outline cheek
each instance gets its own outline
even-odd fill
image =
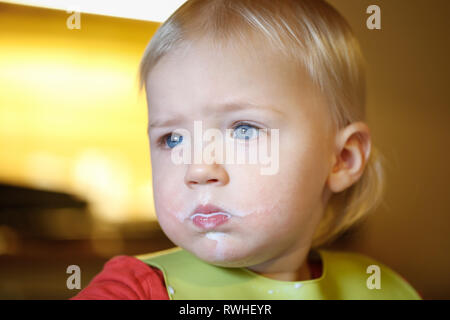
[[[182,245],[189,242],[183,220],[186,216],[185,202],[182,197],[173,195],[173,190],[168,184],[163,184],[158,187],[154,194],[154,201],[158,222],[165,235],[176,245]]]
[[[285,186],[285,192],[288,192],[290,196],[305,201],[317,201],[317,195],[323,191],[328,173],[328,163],[329,155],[328,148],[324,140],[319,134],[311,133],[294,133],[290,135],[299,137],[295,139],[288,139],[282,142],[280,148],[280,178]]]
[[[232,207],[248,212],[255,212],[255,216],[266,217],[270,217],[282,213],[287,214],[293,210],[299,210],[298,202],[306,200],[298,195],[306,193],[300,189],[305,188],[301,182],[306,180],[301,178],[301,166],[299,162],[291,161],[283,164],[288,170],[281,168],[277,174],[271,175],[261,175],[259,166],[231,166],[227,168],[233,187],[233,199]]]
[[[249,228],[248,232],[259,230],[265,230],[282,229],[289,224],[288,217],[290,213],[297,210],[296,200],[298,197],[293,196],[294,190],[291,190],[291,185],[282,174],[270,176],[266,176],[255,173],[249,176],[249,171],[245,172],[240,172],[235,172],[237,181],[236,182],[237,190],[234,190],[234,197],[232,206],[245,212],[250,213],[245,218],[247,228]]]
[[[186,197],[183,193],[183,183],[174,177],[177,173],[162,168],[158,169],[153,168],[154,172],[158,172],[158,174],[153,175],[154,201],[157,216],[160,223],[170,225],[178,225],[172,220],[176,219],[179,223],[185,218],[186,212]]]
[[[323,175],[320,162],[306,157],[307,152],[303,150],[298,150],[295,152],[290,152],[282,156],[280,170],[277,175],[267,176],[256,174],[252,176],[251,183],[241,183],[249,189],[240,191],[245,195],[240,201],[239,205],[255,211],[255,214],[249,216],[249,223],[271,233],[279,233],[288,232],[294,229],[303,227],[313,218],[312,215],[316,213],[321,197],[323,190],[323,186],[322,179]],[[245,177],[243,172],[241,177]]]

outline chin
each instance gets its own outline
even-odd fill
[[[235,268],[244,266],[241,261],[239,261],[229,260],[225,258],[221,259],[214,257],[206,256],[208,257],[196,256],[200,259],[212,265],[218,266],[221,267]]]
[[[200,259],[210,264],[221,267],[235,268],[246,267],[252,264],[248,257],[250,257],[244,253],[240,252],[239,253],[235,252],[228,252],[221,254],[214,251],[210,251],[206,252],[201,250],[195,255]]]
[[[222,267],[236,268],[241,267],[246,267],[255,264],[254,257],[251,249],[237,245],[237,243],[229,242],[213,241],[203,238],[192,241],[176,241],[180,239],[172,239],[170,238],[173,243],[194,255],[199,259],[210,264]],[[188,243],[188,245],[184,244]]]

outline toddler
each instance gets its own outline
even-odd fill
[[[140,65],[141,88],[145,87],[148,106],[149,132],[155,209],[161,229],[177,247],[162,251],[134,256],[116,256],[106,263],[103,270],[74,299],[420,299],[418,293],[397,273],[381,263],[361,254],[323,249],[330,243],[374,208],[380,200],[383,180],[380,162],[371,143],[370,129],[365,122],[365,91],[364,62],[358,43],[345,19],[323,0],[188,0],[158,30],[149,43]],[[245,161],[235,161],[233,154],[243,154]],[[205,146],[204,141],[214,141]]]

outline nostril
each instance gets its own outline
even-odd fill
[[[218,179],[210,179],[206,181],[208,182],[206,183],[214,183],[218,181]]]

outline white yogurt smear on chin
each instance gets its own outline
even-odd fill
[[[230,236],[222,232],[218,232],[212,231],[206,233],[206,237],[209,239],[216,241],[215,254],[215,258],[218,260],[223,260],[225,256],[225,243],[226,239]]]

